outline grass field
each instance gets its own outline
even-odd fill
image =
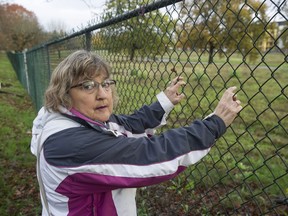
[[[138,202],[139,206],[139,215],[151,215],[146,212],[155,213],[175,212],[186,214],[192,211],[196,214],[223,214],[223,210],[230,213],[237,208],[240,215],[244,212],[253,215],[261,213],[272,214],[276,212],[285,215],[288,207],[284,204],[277,204],[277,200],[287,200],[288,193],[287,154],[287,135],[288,121],[287,112],[288,102],[287,97],[288,67],[282,54],[267,54],[252,64],[243,62],[241,56],[235,55],[223,58],[214,57],[214,64],[207,65],[207,54],[199,56],[195,54],[188,55],[172,53],[156,61],[131,62],[120,60],[111,59],[118,92],[120,101],[115,113],[129,113],[138,108],[144,103],[149,103],[155,100],[155,96],[160,90],[164,89],[169,80],[177,75],[184,76],[188,84],[182,89],[187,98],[172,111],[168,119],[168,124],[161,130],[187,125],[195,119],[204,117],[213,111],[223,92],[227,87],[235,85],[239,88],[237,94],[244,107],[232,126],[228,128],[227,132],[224,137],[219,139],[207,157],[199,163],[191,167],[177,178],[159,187],[153,187],[139,190]],[[29,133],[35,113],[30,99],[18,81],[5,55],[1,52],[0,59],[0,82],[13,85],[2,90],[10,94],[0,93],[1,125],[1,142],[0,147],[1,175],[5,177],[1,179],[0,215],[37,215],[40,211],[38,188],[34,169],[35,165],[35,159],[30,153],[29,147],[30,137]],[[167,201],[159,201],[159,196]],[[177,72],[170,71],[173,67]]]
[[[38,192],[37,180],[35,172],[35,159],[30,153],[30,148],[29,146],[31,137],[30,132],[31,126],[35,113],[31,100],[17,79],[16,75],[4,53],[0,53],[0,80],[1,84],[0,103],[0,170],[0,204],[0,215],[7,216],[30,216],[39,215],[40,211],[40,202]]]

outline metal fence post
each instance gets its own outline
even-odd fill
[[[49,74],[49,80],[51,76],[50,58],[49,53],[49,47],[47,46],[45,46],[45,49],[47,57],[46,59],[47,61],[47,70]]]
[[[30,95],[30,91],[29,78],[28,74],[27,61],[27,57],[26,55],[27,49],[24,49],[23,54],[24,64],[24,68],[26,79],[27,90],[29,95]]]
[[[90,51],[91,49],[91,40],[92,36],[91,32],[87,32],[85,33],[85,37],[86,41],[85,39],[86,43],[86,50]]]

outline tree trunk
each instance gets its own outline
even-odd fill
[[[131,48],[130,61],[133,61],[135,53],[136,50],[141,48],[141,45],[139,45],[135,43],[133,43]]]
[[[133,46],[132,47],[130,57],[130,61],[133,61],[135,53],[136,48]]]
[[[209,44],[209,57],[208,64],[214,63],[213,62],[213,55],[215,47],[213,43],[213,42],[210,41]]]

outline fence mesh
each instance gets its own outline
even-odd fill
[[[78,49],[88,49],[105,58],[113,68],[113,78],[117,80],[117,88],[120,100],[115,112],[128,114],[145,104],[155,100],[155,95],[167,85],[168,81],[179,75],[184,77],[187,84],[182,90],[187,98],[172,111],[168,119],[168,123],[160,132],[174,127],[185,126],[197,118],[203,118],[212,112],[224,90],[228,87],[234,85],[238,87],[237,95],[242,102],[243,109],[225,135],[218,140],[208,155],[202,160],[171,181],[162,184],[139,189],[137,193],[138,215],[224,215],[278,215],[287,215],[288,209],[288,137],[287,96],[288,66],[287,62],[288,44],[288,11],[286,1],[261,1],[257,0],[241,1],[200,0],[188,1],[163,0],[144,4],[130,2],[119,4],[116,10],[108,11],[101,21],[61,39],[47,43],[21,54],[8,54],[20,80],[29,91],[37,110],[42,106],[43,95],[51,74],[56,65],[68,55]]]

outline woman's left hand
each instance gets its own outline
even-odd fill
[[[186,83],[183,79],[185,79],[184,78],[180,76],[175,78],[171,81],[170,82],[168,86],[164,91],[165,94],[174,105],[178,104],[185,96],[181,91],[179,94],[179,89],[187,84]]]

